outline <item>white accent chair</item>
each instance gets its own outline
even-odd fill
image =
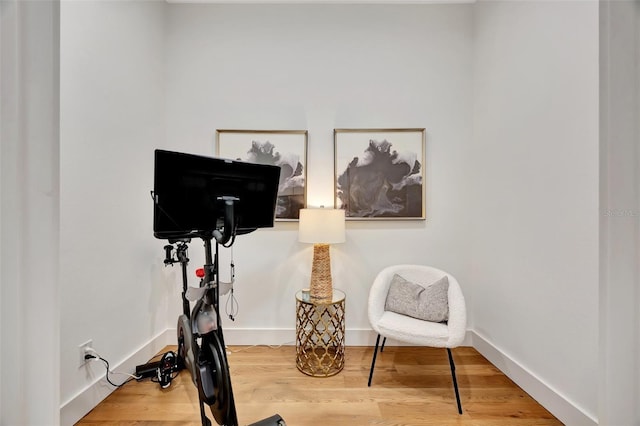
[[[462,410],[451,349],[460,345],[464,339],[466,331],[466,306],[463,294],[457,281],[453,276],[441,270],[429,266],[417,265],[395,265],[386,268],[379,272],[370,289],[368,305],[368,315],[372,328],[378,333],[372,361],[368,384],[371,385],[378,348],[381,335],[384,339],[380,351],[383,351],[387,337],[403,342],[420,346],[441,347],[447,349],[459,414],[462,414]],[[411,282],[427,287],[447,275],[449,285],[447,293],[449,313],[447,323],[437,323],[422,320],[385,310],[385,304],[390,285],[395,274]]]

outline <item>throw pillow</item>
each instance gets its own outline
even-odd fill
[[[427,321],[436,322],[444,322],[448,320],[448,291],[449,283],[446,275],[432,284],[426,287],[409,281],[397,274],[395,274],[390,285],[385,304],[385,310],[394,312]]]

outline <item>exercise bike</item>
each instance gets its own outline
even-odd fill
[[[231,383],[219,310],[220,286],[218,263],[219,246],[230,247],[240,233],[252,232],[252,230],[237,231],[234,219],[234,203],[239,200],[234,197],[221,197],[218,201],[224,203],[224,216],[216,229],[211,231],[194,231],[176,238],[169,238],[170,245],[165,246],[165,265],[180,263],[182,268],[183,290],[182,294],[183,312],[179,317],[177,323],[178,350],[177,355],[179,368],[187,368],[198,391],[201,420],[203,426],[211,426],[211,422],[204,411],[207,404],[215,420],[219,425],[230,426],[239,426]],[[187,246],[193,236],[204,241],[205,263],[198,288],[188,287],[187,270],[188,261]],[[249,426],[286,426],[285,421],[277,414]],[[176,259],[173,258],[173,244],[176,244]],[[212,250],[215,241],[215,254]],[[189,308],[194,301],[194,308]]]

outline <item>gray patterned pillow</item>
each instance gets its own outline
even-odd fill
[[[448,320],[448,291],[449,283],[446,275],[427,287],[408,281],[397,274],[395,274],[390,285],[385,304],[385,310],[409,316],[426,321],[437,322],[444,322]]]

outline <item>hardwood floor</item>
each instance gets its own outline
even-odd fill
[[[295,363],[295,346],[285,346],[277,348],[232,346],[228,356],[239,423],[244,426],[277,413],[284,418],[288,426],[349,426],[470,425],[477,426],[562,425],[559,421],[471,347],[459,347],[453,352],[464,414],[458,415],[446,350],[421,347],[387,347],[378,357],[371,388],[367,383],[373,347],[346,347],[345,369],[337,375],[327,378],[308,377],[297,370]],[[149,380],[131,382],[114,392],[80,421],[77,425],[200,425],[197,391],[187,371],[182,371],[166,390]]]

